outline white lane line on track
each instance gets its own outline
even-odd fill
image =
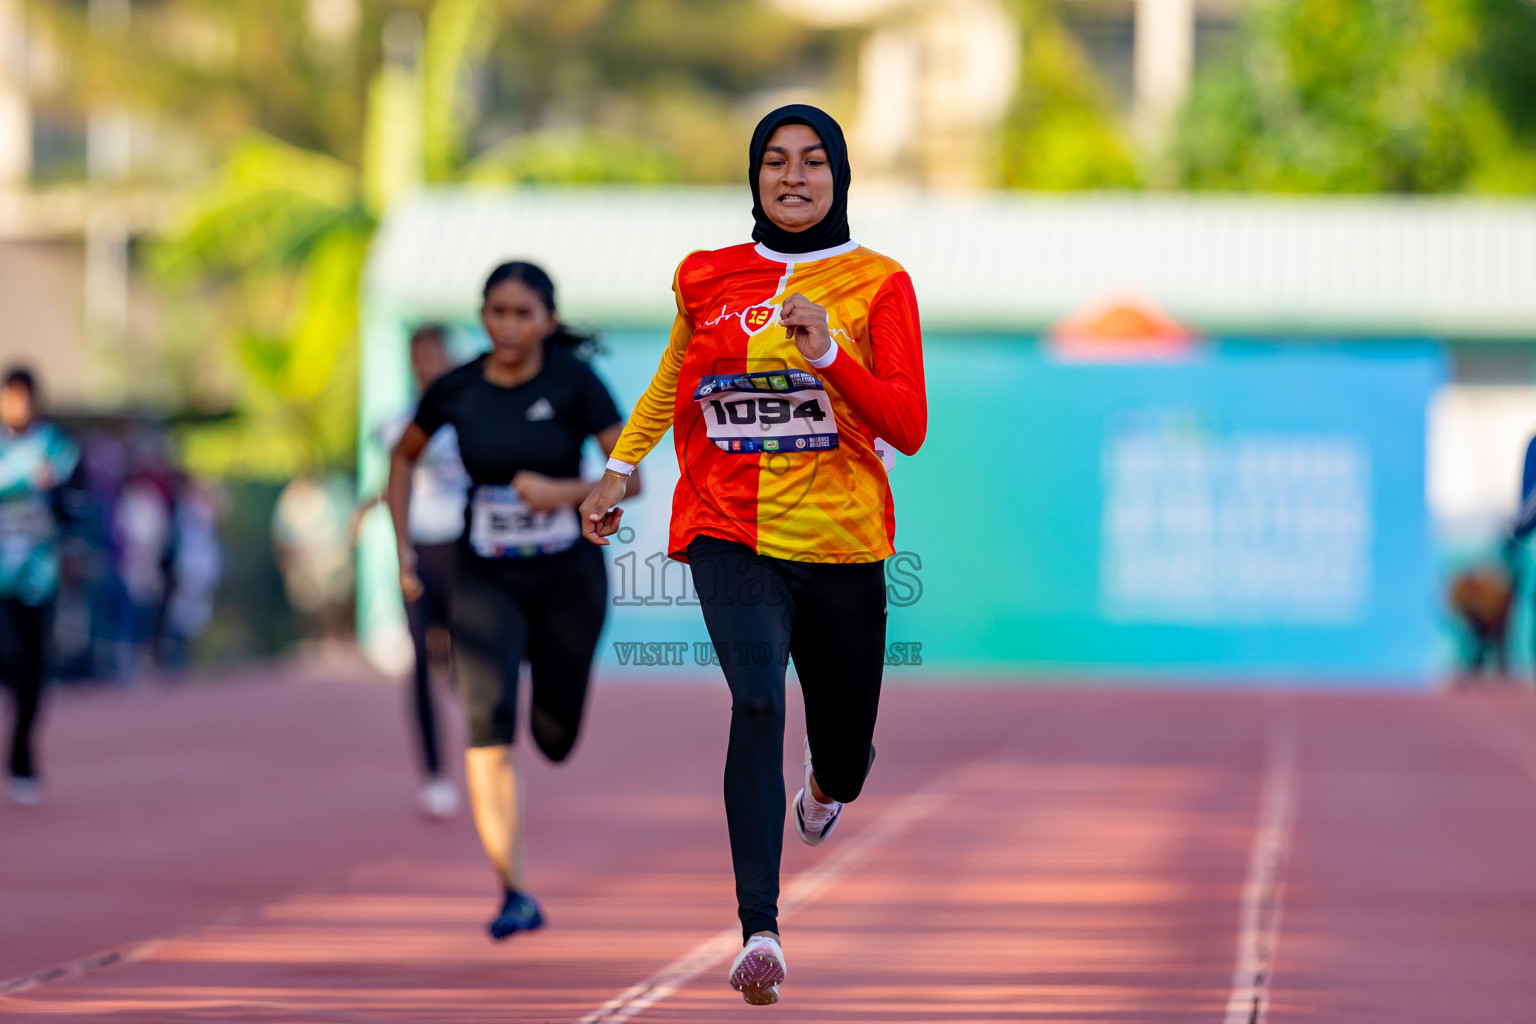
[[[123,948],[110,950],[44,969],[31,974],[0,981],[0,1013],[6,997],[19,994],[39,985],[79,976],[94,970],[131,963],[151,956],[165,940],[153,939]]]
[[[972,765],[968,764],[909,796],[881,816],[868,829],[855,836],[815,868],[798,875],[780,898],[780,919],[810,905],[846,875],[866,860],[875,850],[940,806],[958,775]],[[729,927],[714,935],[646,979],[629,988],[579,1020],[575,1024],[621,1024],[664,999],[701,974],[733,957],[741,948],[740,927]]]
[[[1295,720],[1288,713],[1275,722],[1269,736],[1258,825],[1251,850],[1248,875],[1243,890],[1237,958],[1224,1024],[1263,1024],[1266,1017],[1281,914],[1282,874],[1295,815],[1297,780],[1297,729]]]

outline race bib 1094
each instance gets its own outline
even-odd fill
[[[818,378],[801,370],[787,369],[766,372],[704,376],[694,391],[709,438],[721,451],[746,454],[826,450],[839,447],[839,438],[835,418],[824,386]]]
[[[537,512],[530,509],[511,486],[480,486],[474,490],[471,502],[469,542],[476,554],[486,558],[526,557],[559,553],[572,547],[581,535],[576,509],[569,507],[547,512]]]

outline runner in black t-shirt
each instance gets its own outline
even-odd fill
[[[465,531],[458,546],[457,585],[451,616],[455,675],[468,720],[467,783],[478,834],[506,892],[501,911],[488,927],[496,940],[543,924],[539,907],[527,894],[522,865],[521,791],[511,754],[518,674],[523,661],[530,663],[532,684],[530,731],[546,757],[563,761],[578,738],[592,660],[605,614],[608,580],[600,549],[582,541],[576,508],[593,486],[578,477],[585,438],[594,434],[605,452],[610,452],[624,424],[612,398],[581,354],[591,341],[567,330],[557,319],[553,283],[538,266],[514,261],[495,268],[486,282],[481,314],[493,347],[489,353],[441,376],[422,397],[414,420],[392,452],[387,496],[397,535],[402,591],[412,601],[420,591],[408,529],[412,468],[434,431],[449,423],[455,428],[470,488]]]

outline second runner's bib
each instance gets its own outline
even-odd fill
[[[821,381],[809,373],[793,368],[765,372],[706,376],[700,379],[693,398],[698,402],[709,439],[722,451],[737,453],[784,452],[825,450],[839,447],[838,431],[830,400]]]
[[[512,486],[486,486],[475,487],[471,500],[469,542],[475,553],[485,558],[520,557],[555,554],[569,549],[581,536],[576,509],[569,507],[547,512],[536,512],[528,508]]]

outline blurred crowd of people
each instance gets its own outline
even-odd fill
[[[123,422],[89,428],[79,435],[80,461],[74,476],[60,489],[61,576],[53,623],[54,661],[61,677],[126,679],[153,668],[179,668],[189,663],[193,643],[212,622],[215,592],[224,566],[218,528],[224,502],[219,484],[191,477],[177,469],[169,456],[165,428],[152,423]]]
[[[14,803],[36,804],[41,792],[33,735],[49,670],[63,676],[128,679],[155,665],[185,665],[192,642],[212,620],[214,592],[222,569],[217,529],[221,505],[217,490],[175,471],[168,456],[164,429],[129,420],[75,432],[49,420],[39,384],[29,368],[13,367],[0,382],[0,676],[12,703],[8,782]]]
[[[282,489],[273,509],[271,528],[273,554],[283,581],[284,594],[298,621],[299,631],[306,640],[324,645],[349,640],[353,632],[354,586],[355,576],[354,563],[356,487],[351,477],[337,473],[323,474],[306,473],[295,477]]]

